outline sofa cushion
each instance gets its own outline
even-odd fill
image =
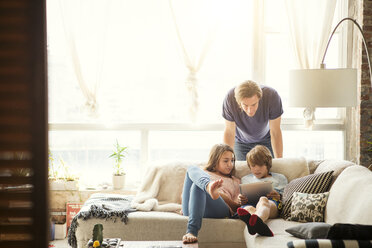
[[[366,213],[370,213],[372,208],[372,197],[370,197],[372,190],[372,172],[365,167],[359,165],[355,165],[347,168],[339,175],[330,190],[330,194],[328,200],[325,213],[325,222],[330,224],[341,223],[346,223],[359,224],[372,225],[372,215]]]
[[[310,174],[314,174],[314,173],[317,168],[324,160],[323,160],[307,159],[307,161],[309,169]]]
[[[343,160],[336,160],[329,159],[321,161],[317,167],[314,172],[314,174],[320,173],[332,170],[334,171],[333,175],[337,177],[344,169],[352,165],[356,165],[354,163],[349,161]]]
[[[286,186],[284,190],[283,197],[283,207],[281,215],[284,219],[288,219],[291,214],[291,207],[293,195],[294,192],[307,193],[313,194],[322,193],[328,191],[331,182],[332,176],[333,171],[323,173],[310,175],[300,178],[295,179]]]
[[[332,180],[331,185],[332,185],[342,171],[346,168],[350,166],[355,165],[354,163],[349,161],[343,160],[334,160],[329,159],[321,161],[314,172],[314,174],[321,173],[328,171],[334,171]]]
[[[308,175],[309,175],[309,170],[306,159],[302,157],[298,158],[279,158],[273,159],[271,171],[274,172],[283,174],[287,178],[289,182],[296,178],[302,177]],[[236,161],[236,170],[234,174],[236,177],[241,178],[246,175],[251,173],[246,161]]]
[[[198,161],[158,161],[150,163],[147,167],[146,172],[136,195],[131,204],[131,207],[141,211],[164,211],[175,212],[181,210],[182,193],[185,176],[188,167],[196,165],[200,167],[204,166],[205,163]]]
[[[167,212],[155,212],[157,211],[146,212],[138,211],[128,214],[128,223],[125,224],[118,219],[107,219],[92,218],[87,220],[79,219],[76,234],[78,247],[85,247],[86,242],[91,238],[93,228],[95,224],[103,224],[103,233],[109,234],[109,237],[114,237],[132,241],[139,240],[180,240],[186,231],[188,218],[175,213]],[[244,222],[238,219],[219,219],[203,218],[202,227],[198,236],[200,245],[204,247],[208,247],[208,242],[214,248],[217,242],[228,248],[229,243],[236,243],[235,247],[242,247],[244,244],[244,229],[246,225]]]
[[[299,224],[289,228],[285,229],[285,231],[291,234],[296,237],[303,239],[322,239],[327,238],[328,233],[332,225],[323,222],[319,223],[313,222],[309,222],[311,223],[305,223]]]
[[[272,231],[274,235],[273,237],[266,237],[258,235],[259,234],[254,235],[250,235],[246,229],[244,232],[246,243],[246,247],[262,248],[281,247],[286,247],[287,242],[299,239],[291,235],[284,230],[286,229],[295,226],[299,224],[298,222],[286,221],[280,218],[270,219],[265,222],[269,227]]]
[[[372,225],[347,224],[341,223],[337,223],[333,225],[326,223],[317,223],[313,222],[311,223],[305,223],[294,226],[286,229],[286,231],[296,237],[304,239],[344,239],[367,240],[372,240]]]
[[[295,192],[293,196],[291,207],[291,217],[287,220],[302,222],[324,222],[324,213],[329,193],[329,192],[322,193],[316,194],[310,194]]]

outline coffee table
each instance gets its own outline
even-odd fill
[[[121,241],[119,247],[120,248],[198,248],[198,243],[189,244],[185,244],[184,245],[182,241]]]

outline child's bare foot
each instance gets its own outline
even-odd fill
[[[193,243],[199,242],[198,241],[197,237],[190,233],[188,233],[184,235],[182,239],[184,244]]]
[[[220,197],[219,188],[222,186],[223,180],[222,178],[214,181],[211,181],[207,186],[207,191],[213,200],[215,200],[219,198]]]

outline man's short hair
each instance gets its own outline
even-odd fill
[[[245,98],[250,98],[254,96],[255,94],[260,100],[262,97],[262,91],[260,87],[256,82],[249,80],[247,80],[236,87],[234,91],[235,97],[236,100],[239,106],[240,106],[241,101]]]

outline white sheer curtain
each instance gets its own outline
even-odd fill
[[[296,58],[298,69],[309,69],[320,68],[320,64],[331,32],[333,18],[336,7],[336,0],[285,0],[289,23],[290,36]],[[315,118],[314,114],[315,110],[314,108],[306,108],[304,112],[305,122],[305,126],[312,127]]]
[[[176,32],[181,48],[186,68],[188,69],[188,75],[186,79],[185,84],[190,96],[190,103],[189,112],[191,121],[195,122],[197,117],[199,104],[198,95],[198,85],[197,74],[200,70],[206,58],[208,52],[215,38],[217,29],[219,25],[219,18],[221,9],[220,1],[204,0],[199,0],[177,1],[169,0],[170,9],[175,26]]]
[[[109,20],[109,13],[111,4],[111,0],[60,0],[59,5],[61,9],[61,15],[67,47],[71,60],[76,78],[80,88],[86,100],[85,109],[87,109],[89,114],[93,116],[97,115],[98,104],[97,99],[97,92],[102,79],[105,60],[106,39]]]

